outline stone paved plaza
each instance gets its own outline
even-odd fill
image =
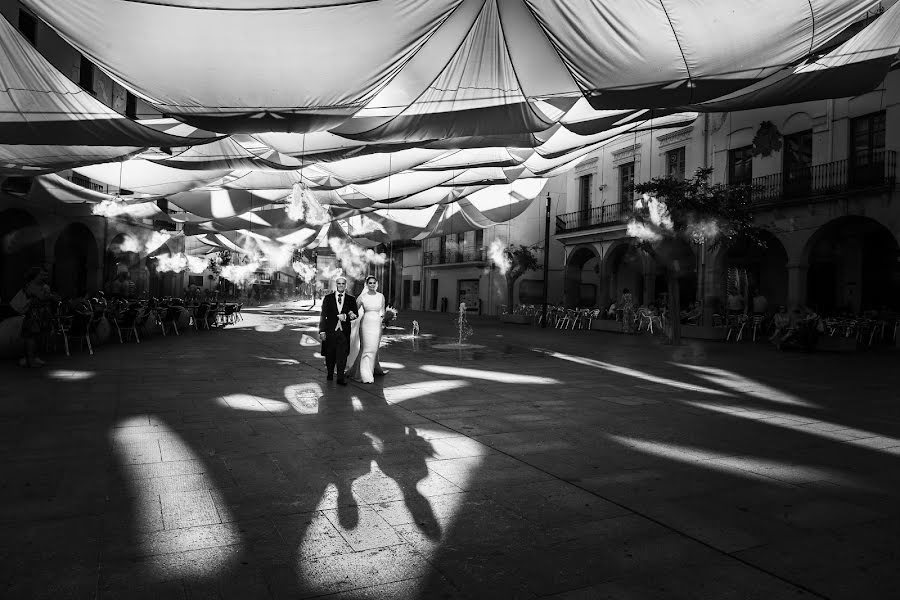
[[[666,599],[895,598],[900,587],[900,469],[900,422],[896,350],[845,354],[778,353],[766,344],[696,343],[671,348],[652,338],[586,331],[543,330],[473,317],[475,349],[438,349],[453,336],[452,314],[401,314],[381,351],[390,373],[372,385],[327,383],[315,336],[317,313],[290,304],[245,310],[245,321],[231,328],[101,346],[92,357],[76,348],[71,358],[52,354],[45,369],[24,370],[7,360],[0,368],[3,463],[0,469],[0,595],[4,598],[559,598]],[[411,318],[420,320],[422,337],[410,337]]]

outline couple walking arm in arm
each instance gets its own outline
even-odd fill
[[[366,280],[366,289],[358,299],[346,293],[346,279],[338,278],[335,283],[336,291],[325,296],[323,300],[319,329],[320,340],[322,341],[322,353],[326,358],[327,379],[332,380],[336,369],[338,384],[345,384],[347,359],[352,353],[355,359],[348,375],[364,383],[372,383],[375,376],[383,376],[385,372],[380,366],[378,359],[385,307],[385,297],[377,291],[378,280],[370,275]],[[350,326],[361,315],[357,327]]]

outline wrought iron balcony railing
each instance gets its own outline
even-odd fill
[[[627,221],[633,209],[633,202],[623,202],[621,203],[604,205],[585,210],[562,214],[556,216],[555,234],[559,234],[623,223]]]
[[[753,178],[751,182],[753,186],[752,198],[754,204],[765,205],[793,199],[806,199],[819,196],[867,191],[880,188],[891,189],[896,185],[896,152],[880,149],[865,155],[828,163],[797,168],[781,173]]]
[[[482,262],[486,261],[486,249],[482,247],[480,248],[463,248],[455,251],[449,249],[442,252],[424,252],[424,265],[450,264],[476,262]]]

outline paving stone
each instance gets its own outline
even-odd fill
[[[163,520],[166,529],[168,530],[212,524],[221,522],[210,492],[206,490],[175,492],[160,495]]]
[[[469,353],[433,351],[430,344],[453,334],[447,315],[411,313],[434,338],[390,340],[383,356],[397,367],[378,385],[340,387],[325,381],[321,358],[296,343],[300,318],[316,319],[289,308],[250,308],[248,327],[149,339],[49,361],[96,373],[89,382],[61,381],[0,363],[0,596],[9,597],[192,598],[295,598],[329,594],[342,598],[800,598],[804,587],[830,598],[887,598],[896,590],[900,437],[900,405],[896,404],[892,353],[802,356],[774,354],[764,345],[693,342],[685,348],[669,348],[645,336],[517,328],[472,316],[482,349]],[[528,351],[534,345],[626,369],[598,368]],[[548,376],[562,383],[551,386],[526,384],[520,375]],[[689,366],[717,369],[716,380],[695,376]],[[306,389],[309,402],[292,403]]]
[[[274,521],[276,529],[293,556],[299,559],[309,559],[349,553],[354,550],[324,513],[319,510],[311,513],[276,517]]]
[[[378,512],[367,506],[356,505],[347,507],[340,507],[323,511],[323,513],[337,531],[355,552],[402,544],[403,541],[390,526],[379,516]]]
[[[409,572],[428,573],[429,567],[422,557],[401,545],[302,561],[295,567],[300,584],[299,597],[309,597],[360,588],[359,582],[364,582],[366,587],[399,582],[410,578],[406,576]]]

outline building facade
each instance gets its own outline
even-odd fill
[[[551,226],[560,210],[566,206],[565,177],[547,181],[547,186],[522,214],[506,222],[483,229],[458,232],[411,242],[394,242],[397,277],[398,300],[402,308],[441,312],[457,312],[460,303],[465,303],[468,312],[489,315],[498,315],[524,304],[540,304],[543,298],[543,265],[545,250],[548,196]],[[506,277],[498,261],[491,258],[491,248],[502,249],[511,245],[523,245],[531,248],[538,261],[538,268],[525,274],[515,282],[512,300],[509,295]],[[549,303],[563,303],[563,246],[551,236],[550,240]]]
[[[66,202],[65,194],[36,187],[32,178],[0,175],[0,240],[3,250],[0,254],[0,298],[7,300],[21,287],[23,274],[32,266],[44,266],[50,271],[52,287],[64,296],[81,296],[103,290],[107,283],[120,272],[129,272],[134,293],[158,296],[179,294],[186,284],[186,274],[157,272],[155,256],[184,252],[184,237],[177,235],[150,249],[147,245],[154,232],[178,233],[180,226],[162,216],[172,212],[165,204],[150,218],[94,215],[89,204]],[[151,118],[160,116],[157,111],[113,81],[19,3],[14,1],[0,1],[0,12],[46,58],[58,69],[110,107],[131,118]],[[127,190],[111,189],[71,171],[57,173],[66,183],[90,190],[113,194],[128,194]]]
[[[666,250],[684,267],[680,292],[682,304],[701,298],[710,310],[723,303],[728,291],[735,288],[744,295],[757,288],[771,305],[811,305],[823,313],[900,309],[900,207],[896,198],[897,143],[900,138],[900,72],[892,71],[878,89],[858,97],[819,101],[739,112],[702,114],[692,125],[675,130],[651,131],[621,136],[587,157],[565,176],[566,207],[556,218],[553,238],[564,246],[564,283],[568,306],[604,306],[616,299],[627,286],[644,305],[664,298],[667,291],[664,267],[635,247],[627,233],[627,222],[635,201],[634,184],[661,176],[690,177],[698,167],[712,167],[714,183],[753,185],[754,224],[767,244],[763,247],[740,243],[728,247],[708,238],[673,243]]]

